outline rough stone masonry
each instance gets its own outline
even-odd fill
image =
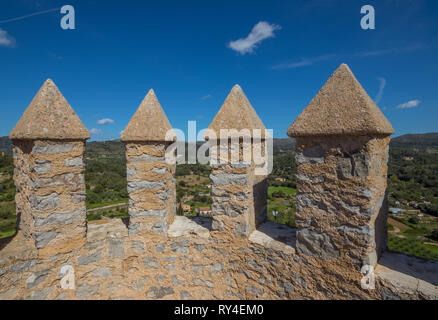
[[[385,203],[387,148],[392,128],[359,84],[347,66],[342,64],[287,132],[297,138],[297,229],[265,221],[266,187],[258,183],[266,178],[255,176],[254,163],[240,167],[225,164],[212,168],[213,219],[174,216],[174,169],[162,161],[166,143],[164,131],[171,127],[152,91],[148,94],[122,136],[126,146],[130,213],[129,229],[120,219],[109,219],[86,223],[82,154],[88,132],[51,81],[44,84],[10,135],[14,142],[15,181],[17,186],[17,211],[20,215],[18,234],[0,241],[0,299],[438,299],[438,262],[421,260],[385,250]],[[264,127],[240,88],[236,87],[232,91],[210,127],[223,128]],[[363,287],[362,264],[376,264],[374,273],[366,275],[375,287]]]
[[[48,256],[58,253],[67,252],[84,244],[86,235],[86,220],[84,166],[83,157],[85,146],[85,140],[89,138],[89,132],[78,118],[53,82],[49,79],[43,85],[11,133],[10,137],[13,143],[14,171],[14,179],[17,191],[15,198],[19,223],[18,227],[25,237],[33,240],[40,256]]]
[[[156,233],[166,233],[169,226],[173,221],[176,210],[176,194],[174,174],[175,170],[175,164],[170,164],[166,159],[166,149],[172,140],[165,137],[172,128],[152,88],[146,96],[122,134],[121,140],[125,143],[127,163],[127,185],[129,196],[129,234],[137,234],[146,231],[152,231]]]

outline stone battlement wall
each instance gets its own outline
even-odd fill
[[[438,299],[438,262],[422,260],[386,251],[386,183],[388,148],[392,127],[362,88],[346,65],[341,65],[287,131],[290,136],[296,138],[297,191],[296,200],[296,229],[266,221],[267,199],[267,178],[256,171],[260,163],[243,161],[244,145],[239,145],[239,163],[212,164],[211,185],[213,219],[176,216],[175,165],[165,162],[165,149],[171,142],[166,134],[172,128],[153,90],[148,93],[122,135],[126,150],[130,218],[126,221],[111,219],[86,222],[83,152],[85,140],[89,138],[89,133],[51,79],[45,82],[10,135],[14,145],[14,156],[18,231],[16,236],[0,241],[0,299]],[[229,129],[265,129],[263,124],[241,89],[235,85],[210,126],[210,130]],[[251,148],[261,148],[252,139]]]

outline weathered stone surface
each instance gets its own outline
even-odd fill
[[[209,223],[211,220],[207,218],[199,217],[194,217],[176,216],[173,224],[169,228],[168,232],[167,232],[169,236],[175,238],[183,236],[195,236],[203,238],[210,238],[210,231],[208,227]]]
[[[160,188],[164,187],[164,183],[162,182],[141,181],[136,181],[134,182],[129,182],[128,185],[128,191],[129,193],[137,191],[143,189],[151,189]]]
[[[78,259],[78,264],[81,265],[86,265],[92,263],[97,262],[101,260],[101,251],[96,251],[96,252],[89,255],[80,256]]]
[[[188,244],[189,244],[188,240],[183,240],[185,241],[173,242],[170,247],[173,252],[184,253],[188,253]]]
[[[59,206],[59,198],[57,193],[52,193],[46,196],[40,196],[32,195],[29,200],[30,200],[31,206],[36,210],[42,210],[55,208]]]
[[[143,263],[144,267],[149,269],[150,268],[156,269],[159,268],[159,264],[157,259],[156,258],[152,258],[147,257],[143,258]]]
[[[233,184],[240,185],[246,185],[248,182],[248,178],[245,174],[241,174],[220,173],[215,175],[210,175],[210,178],[215,185],[221,185],[219,186],[230,185],[235,185]]]
[[[75,293],[75,296],[80,299],[85,299],[89,298],[94,295],[98,293],[99,286],[98,284],[94,285],[90,285],[86,283],[83,283],[78,286]]]
[[[86,211],[84,210],[78,210],[68,213],[55,213],[50,215],[46,218],[36,218],[35,221],[35,225],[36,227],[48,225],[65,225],[73,223],[75,221],[82,221],[84,220],[86,215]]]
[[[124,255],[124,240],[122,239],[109,239],[109,257],[123,257]]]
[[[122,141],[138,141],[142,142],[147,141],[166,141],[166,132],[173,129],[159,102],[153,90],[151,88],[134,115],[122,133],[121,138]],[[173,141],[173,139],[167,139],[168,141]]]
[[[220,129],[235,129],[239,131],[243,129],[254,130],[252,129],[257,129],[261,130],[261,137],[265,138],[265,127],[248,100],[239,85],[235,85],[227,97],[224,103],[207,129],[213,130],[219,138],[220,136]],[[251,135],[252,137],[252,130]]]
[[[31,289],[36,286],[37,286],[44,281],[47,277],[50,271],[51,270],[46,270],[34,273],[33,273],[26,279],[26,283],[27,289]]]
[[[386,134],[390,135],[395,132],[388,121],[362,87],[346,64],[342,64],[334,73],[323,87],[303,111],[289,128],[287,133],[290,137],[307,136],[350,135]]]
[[[84,164],[82,157],[75,157],[77,158],[66,159],[65,162],[65,166],[68,167],[72,167],[83,168],[85,167]]]
[[[48,287],[50,288],[46,288],[39,290],[33,291],[30,295],[26,297],[26,299],[31,300],[45,300],[54,289],[53,287]]]
[[[339,251],[333,244],[331,240],[328,235],[324,234],[320,234],[312,230],[306,229],[301,229],[297,231],[297,248],[298,252],[308,255],[328,260],[336,258],[339,256]]]
[[[157,286],[150,288],[150,290],[146,293],[146,297],[149,298],[153,298],[160,299],[165,297],[174,293],[174,292],[173,288],[170,287]]]
[[[47,79],[37,93],[10,134],[11,139],[35,140],[39,139],[44,140],[52,139],[57,140],[85,140],[91,137],[89,132],[51,79]]]

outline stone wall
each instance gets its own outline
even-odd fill
[[[168,230],[168,226],[172,223],[176,212],[175,185],[174,172],[175,174],[175,165],[168,164],[165,160],[165,152],[166,144],[162,143],[136,143],[126,143],[127,173],[127,184],[129,196],[129,230],[131,234],[135,234],[151,230],[158,233],[164,233]]]
[[[363,136],[365,137],[345,137],[297,138],[296,148],[297,180],[296,211],[296,224],[298,228],[297,239],[297,247],[300,252],[326,259],[333,259],[345,255],[355,261],[359,268],[363,265],[375,265],[378,257],[386,247],[386,233],[387,211],[386,183],[389,137]]]
[[[297,139],[296,150],[297,179],[296,214],[297,229],[265,221],[267,192],[266,176],[255,170],[262,164],[254,160],[237,163],[212,164],[211,191],[213,200],[212,219],[175,216],[175,166],[164,161],[166,147],[170,142],[166,133],[172,129],[153,90],[148,93],[122,135],[126,148],[130,220],[126,222],[117,219],[86,222],[83,152],[88,132],[51,80],[46,81],[10,135],[14,145],[14,177],[17,188],[16,200],[19,217],[18,233],[13,237],[0,241],[0,299],[438,299],[438,262],[422,260],[385,251],[386,227],[386,180],[389,137],[393,129],[354,78],[347,66],[342,65],[288,130],[288,134]],[[240,87],[234,86],[209,129],[265,129]],[[42,115],[56,121],[32,123]],[[243,160],[243,145],[239,144],[239,159]],[[257,142],[251,141],[251,149],[258,148]],[[340,111],[349,110],[351,118]]]
[[[33,240],[40,255],[50,256],[55,253],[69,252],[73,248],[82,246],[85,241],[86,231],[85,185],[84,174],[85,168],[83,160],[83,155],[85,147],[84,142],[48,141],[38,141],[13,140],[14,167],[14,179],[17,191],[15,200],[17,205],[18,225],[19,230],[27,238]]]

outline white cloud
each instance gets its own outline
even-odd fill
[[[418,105],[422,102],[419,100],[412,100],[405,103],[401,104],[396,107],[398,109],[404,109],[418,107]]]
[[[279,30],[282,28],[278,25],[270,24],[264,21],[260,21],[253,27],[251,31],[246,38],[241,38],[237,40],[228,42],[228,47],[238,52],[243,55],[247,53],[252,53],[259,43],[268,38],[274,37],[274,30]]]
[[[7,31],[1,28],[0,29],[0,46],[11,47],[15,47],[16,43],[15,39],[11,36],[9,35]]]
[[[110,124],[114,123],[114,120],[113,120],[109,118],[103,118],[105,119],[101,119],[97,121],[98,126],[99,125],[103,125],[105,124],[112,123]]]
[[[201,97],[201,100],[206,100],[212,98],[212,95],[211,94],[207,94],[207,95]]]
[[[98,135],[103,134],[103,131],[99,129],[95,128],[92,128],[90,131],[91,135],[92,134]]]
[[[384,78],[378,78],[378,79],[380,83],[379,90],[377,95],[375,99],[375,103],[378,104],[381,100],[383,96],[384,91],[386,84],[386,79]]]

